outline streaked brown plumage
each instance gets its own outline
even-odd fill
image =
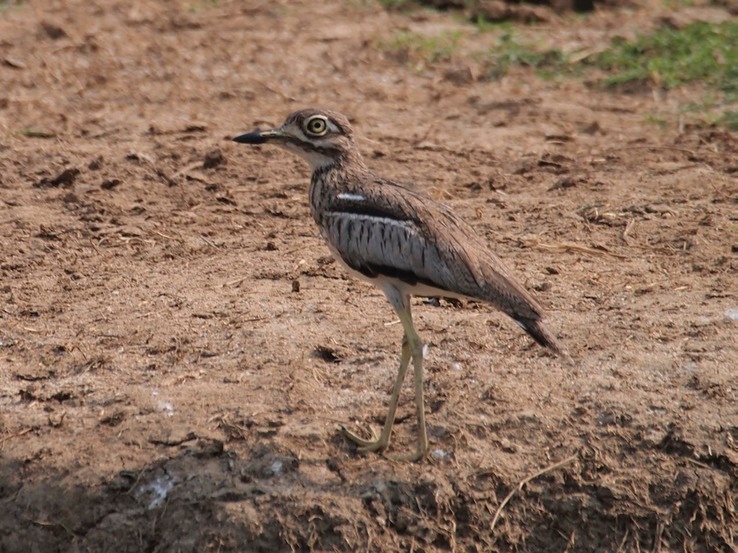
[[[446,206],[375,174],[366,165],[354,144],[352,127],[343,115],[329,110],[306,109],[291,114],[280,128],[263,131],[256,131],[234,138],[238,142],[256,144],[273,142],[305,158],[313,170],[309,194],[311,212],[334,256],[353,273],[377,285],[385,294],[397,312],[405,330],[400,366],[386,421],[380,439],[364,440],[351,433],[346,433],[365,450],[380,450],[388,446],[400,389],[410,360],[413,360],[418,421],[418,448],[409,459],[420,459],[428,450],[422,393],[422,344],[413,326],[410,308],[410,296],[437,296],[478,299],[490,303],[513,318],[535,341],[569,359],[568,355],[543,322],[543,310],[538,301],[515,280],[498,257],[489,250],[470,225],[461,220]]]

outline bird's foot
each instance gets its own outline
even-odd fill
[[[360,437],[343,426],[342,431],[344,435],[358,446],[358,452],[371,452],[383,450],[389,445],[389,439],[382,436],[378,438],[373,428],[371,431],[372,435],[372,439],[368,440]]]
[[[425,430],[425,426],[421,426],[419,432],[417,447],[414,453],[392,456],[393,460],[405,462],[416,462],[422,460],[427,455],[429,448],[429,444]]]
[[[427,448],[423,449],[418,449],[413,453],[409,454],[395,455],[389,456],[392,460],[400,462],[416,462],[422,460],[426,456],[428,449]]]
[[[376,432],[372,429],[372,439],[368,440],[361,437],[342,426],[342,432],[346,437],[357,445],[357,451],[362,453],[382,451],[389,446],[389,438],[377,437]],[[393,460],[400,462],[416,462],[422,460],[427,454],[429,448],[427,440],[423,443],[419,444],[415,452],[407,454],[391,455],[387,457]]]

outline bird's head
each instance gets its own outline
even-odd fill
[[[307,161],[313,170],[333,164],[352,156],[358,156],[354,149],[352,128],[347,118],[339,113],[327,110],[313,109],[305,109],[290,114],[281,126],[273,129],[257,130],[236,137],[232,140],[240,143],[255,144],[273,143],[299,155]]]

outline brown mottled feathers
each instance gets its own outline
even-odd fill
[[[491,252],[474,230],[444,205],[372,173],[362,166],[355,175],[331,175],[331,171],[313,176],[313,186],[329,186],[334,189],[331,194],[310,194],[320,203],[313,211],[317,222],[323,229],[325,238],[348,266],[369,278],[388,276],[398,278],[410,285],[423,284],[435,290],[438,295],[459,296],[481,300],[492,304],[510,316],[539,344],[565,356],[563,348],[542,322],[543,309],[537,300],[512,276],[499,258]]]

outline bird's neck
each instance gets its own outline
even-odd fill
[[[352,184],[359,181],[370,172],[359,153],[354,151],[331,158],[331,162],[318,166],[313,166],[309,196],[311,211],[315,220],[320,224],[319,215],[331,201],[333,197],[351,188]]]

